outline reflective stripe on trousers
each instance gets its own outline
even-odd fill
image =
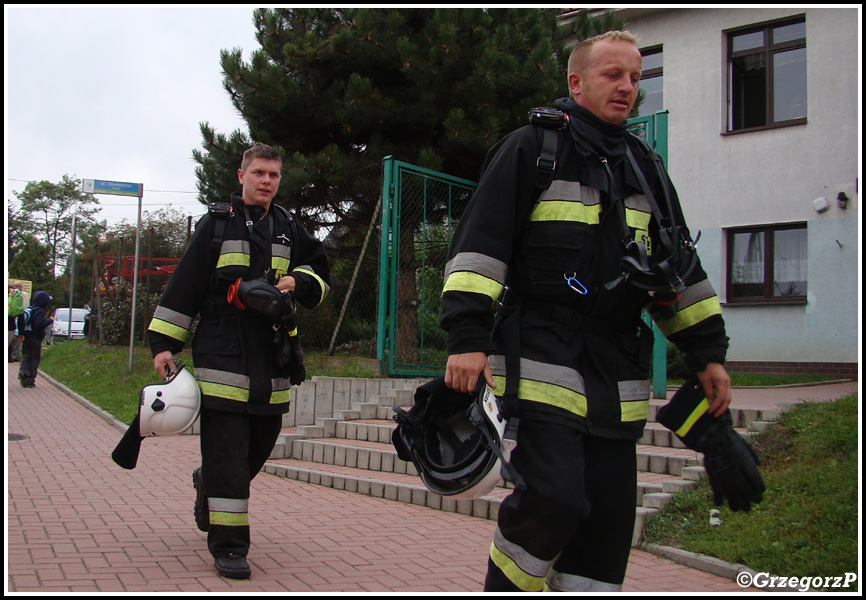
[[[586,435],[567,425],[522,419],[512,462],[527,484],[527,490],[516,490],[502,502],[499,510],[498,525],[490,551],[485,591],[615,591],[621,586],[628,562],[636,512],[636,454],[634,441],[602,438]]]

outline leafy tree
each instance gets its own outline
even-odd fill
[[[51,271],[50,260],[50,255],[47,247],[43,245],[34,237],[30,234],[22,234],[17,237],[14,247],[14,252],[9,252],[8,271],[10,278],[21,279],[31,281],[33,286],[33,291],[44,290],[55,297],[54,280],[48,275]]]
[[[64,175],[59,183],[44,181],[27,183],[23,192],[13,192],[20,204],[20,208],[16,211],[8,208],[10,231],[10,243],[14,240],[23,240],[25,236],[30,236],[48,249],[51,279],[55,279],[58,264],[65,263],[71,249],[71,231],[72,219],[76,216],[78,228],[85,228],[93,224],[93,215],[98,212],[98,208],[90,208],[86,205],[99,204],[97,199],[82,192],[79,179]],[[10,257],[15,254],[10,249]]]

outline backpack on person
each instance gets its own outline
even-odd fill
[[[8,297],[8,315],[11,317],[17,317],[23,313],[25,309],[23,305],[23,299],[21,291],[16,290]]]
[[[18,333],[23,335],[26,332],[32,331],[31,316],[31,307],[26,307],[28,308],[23,309],[22,313],[24,322],[24,328]]]

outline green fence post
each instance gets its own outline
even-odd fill
[[[382,374],[388,374],[388,366],[385,357],[385,348],[387,327],[389,275],[390,223],[393,197],[392,180],[394,159],[391,155],[383,158],[383,178],[382,191],[381,230],[379,274],[376,358],[380,361]]]

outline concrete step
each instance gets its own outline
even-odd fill
[[[491,494],[479,498],[464,500],[456,500],[430,492],[416,475],[401,473],[378,471],[293,459],[270,460],[263,468],[264,472],[291,479],[391,500],[414,504],[440,510],[493,520],[497,518],[499,505],[508,492],[503,488],[495,488]]]
[[[391,442],[390,434],[393,428],[386,423],[373,421],[358,422],[339,422],[336,428],[339,437],[327,438],[304,438],[289,430],[281,434],[280,439],[271,456],[271,460],[292,459],[314,464],[361,469],[367,471],[408,475],[417,479],[417,472],[413,464],[398,459]],[[689,479],[684,479],[684,470],[688,467],[701,471],[699,456],[692,451],[644,446],[639,446],[637,453],[639,476],[637,504],[644,505],[642,497],[655,493],[674,493],[694,486],[700,473],[691,474]]]
[[[483,498],[458,501],[429,492],[421,482],[413,465],[398,459],[391,443],[391,436],[395,427],[393,406],[408,408],[413,404],[415,389],[427,380],[408,380],[329,378],[315,377],[293,390],[293,411],[283,419],[284,428],[263,471],[292,479],[473,516],[496,520],[500,501],[511,492],[502,483]],[[636,501],[637,510],[633,543],[639,544],[645,524],[679,492],[692,488],[705,476],[701,455],[686,448],[676,436],[655,421],[657,411],[667,400],[652,400],[644,433],[637,446],[638,478]],[[732,409],[734,423],[740,433],[749,438],[779,417],[776,411]]]

